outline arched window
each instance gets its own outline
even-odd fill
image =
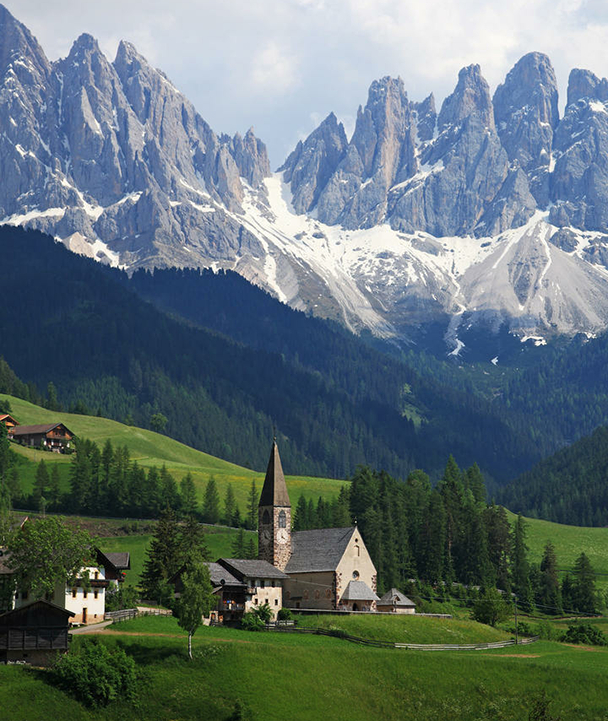
[[[266,525],[270,523],[270,516],[268,510],[264,510],[262,518],[262,524]]]
[[[359,545],[355,545],[355,555],[358,557],[360,557],[360,547]]]
[[[304,599],[307,600],[308,600],[309,596],[309,592],[308,590],[304,590],[303,595]]]
[[[286,515],[285,511],[281,510],[279,514],[279,527],[281,528],[285,528],[286,526]]]
[[[320,599],[320,592],[317,588],[317,590],[315,590],[314,595],[315,599],[318,600]]]
[[[329,588],[325,590],[325,595],[327,599],[331,599],[332,593],[330,589]]]
[[[290,600],[291,596],[291,595],[290,591],[286,591],[286,600]]]

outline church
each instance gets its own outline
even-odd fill
[[[274,439],[258,509],[258,557],[286,575],[281,582],[283,592],[282,605],[294,609],[342,610],[352,611],[375,611],[378,599],[376,570],[357,527],[322,529],[293,532],[291,528],[291,506],[277,444]]]

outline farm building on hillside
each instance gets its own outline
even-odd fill
[[[48,449],[57,452],[63,452],[70,447],[70,442],[74,439],[74,434],[62,423],[56,423],[52,424],[23,426],[19,425],[8,429],[8,434],[10,438],[24,445],[32,447]]]
[[[7,432],[12,428],[19,425],[18,421],[10,415],[5,413],[0,413],[0,423],[3,423],[7,429]]]
[[[68,648],[68,630],[70,618],[74,616],[73,612],[59,607],[47,601],[39,600],[27,604],[17,609],[0,614],[0,662],[23,662],[41,666],[52,665],[58,652],[65,652]]]

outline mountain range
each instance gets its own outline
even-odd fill
[[[386,77],[373,82],[350,139],[333,112],[295,148],[276,173],[271,171],[265,146],[252,131],[231,137],[215,133],[178,89],[128,42],[121,42],[111,63],[90,34],[80,35],[66,58],[50,62],[29,30],[0,5],[0,219],[3,224],[22,225],[49,233],[74,251],[132,272],[140,268],[197,267],[234,270],[292,307],[342,322],[352,330],[368,329],[378,336],[413,341],[434,323],[455,356],[462,352],[469,329],[507,329],[521,339],[541,343],[557,334],[593,336],[608,326],[608,81],[578,68],[570,74],[565,112],[559,117],[557,81],[548,56],[532,52],[520,59],[492,95],[478,64],[461,69],[454,91],[437,107],[432,94],[420,102],[410,101],[401,79]]]

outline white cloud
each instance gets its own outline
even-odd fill
[[[297,81],[295,58],[284,49],[280,47],[278,43],[271,41],[254,56],[251,71],[251,79],[258,90],[275,94],[292,90]]]

